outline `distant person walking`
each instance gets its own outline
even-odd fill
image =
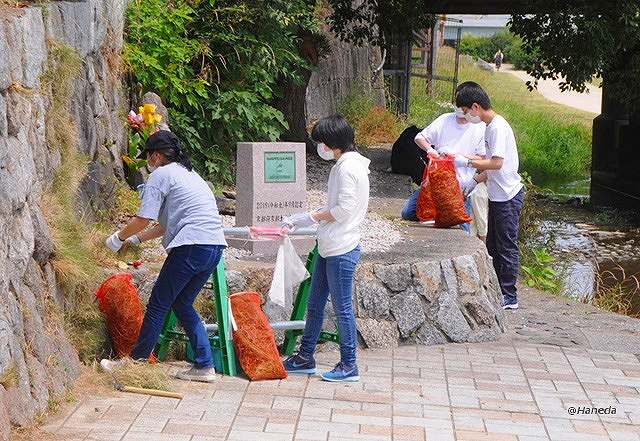
[[[504,57],[504,55],[501,50],[502,49],[498,49],[498,50],[494,55],[494,60],[496,68],[499,71],[501,67]]]

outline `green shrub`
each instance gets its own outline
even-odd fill
[[[556,259],[544,248],[535,248],[523,253],[521,269],[524,276],[524,280],[527,285],[531,287],[558,294],[562,291],[563,284],[561,275],[554,270],[552,266]]]
[[[218,183],[232,183],[234,176],[232,161],[236,141],[276,141],[288,127],[283,114],[271,105],[277,95],[282,81],[301,81],[300,71],[308,66],[299,53],[300,34],[304,32],[317,36],[319,27],[314,2],[302,0],[206,1],[174,0],[134,0],[129,4],[124,57],[132,76],[134,89],[155,91],[162,97],[170,111],[170,126],[184,141],[199,171]]]

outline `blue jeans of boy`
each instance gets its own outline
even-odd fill
[[[406,201],[401,213],[401,218],[405,220],[415,221],[419,220],[416,214],[417,206],[417,201],[419,197],[420,191],[420,187],[415,191],[414,191],[407,201]],[[465,198],[465,209],[469,216],[473,216],[472,206],[470,198]],[[470,231],[470,223],[465,223],[460,225],[463,230],[469,233]]]
[[[361,251],[359,246],[349,252],[341,255],[324,258],[319,256],[312,276],[311,291],[308,301],[305,330],[301,341],[300,352],[306,356],[313,355],[321,332],[324,319],[324,313],[329,294],[331,294],[331,302],[336,316],[340,338],[340,345],[341,361],[348,366],[354,366],[356,362],[357,337],[355,317],[352,300],[354,273],[360,258]]]
[[[520,257],[518,245],[519,222],[524,200],[525,191],[524,188],[509,201],[501,202],[495,202],[489,201],[487,242],[487,250],[493,261],[493,265],[496,272],[503,296],[504,304],[517,304],[517,295],[516,282],[520,267]]]
[[[148,359],[157,344],[168,310],[173,309],[190,342],[195,354],[194,366],[200,368],[208,368],[213,366],[213,360],[208,335],[200,317],[192,304],[219,262],[225,246],[217,245],[186,245],[171,249],[165,261],[151,294],[138,340],[131,354],[132,359]]]

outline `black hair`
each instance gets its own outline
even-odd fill
[[[456,94],[463,88],[471,86],[472,87],[476,87],[481,88],[481,87],[477,82],[471,81],[466,81],[461,83],[456,87],[455,94]]]
[[[320,119],[314,126],[311,133],[312,140],[317,143],[323,143],[329,147],[338,149],[343,153],[351,151],[357,151],[355,144],[355,131],[343,116],[339,114],[336,114]]]
[[[186,168],[187,170],[192,171],[193,167],[190,157],[181,149],[174,149],[171,148],[167,149],[162,149],[157,151],[164,155],[166,159],[170,162],[175,162],[180,164]]]
[[[476,102],[482,109],[487,110],[491,109],[491,102],[489,97],[479,84],[470,81],[461,84],[456,90],[456,96],[455,101],[457,107],[465,107],[469,108]]]

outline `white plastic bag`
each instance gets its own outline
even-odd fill
[[[293,245],[289,237],[285,235],[278,249],[275,268],[270,289],[268,295],[269,299],[274,303],[282,307],[286,307],[286,303],[293,298],[293,288],[310,276],[303,263],[297,254]]]

